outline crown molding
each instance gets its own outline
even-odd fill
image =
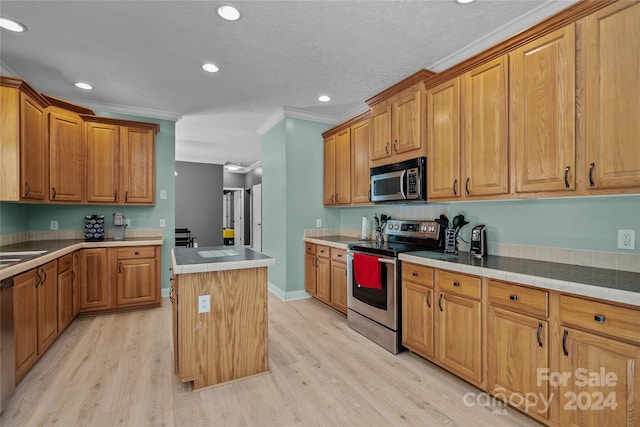
[[[362,114],[370,111],[370,107],[365,103],[361,103],[361,104],[344,114],[340,117],[340,123],[347,121],[354,117],[359,116]]]
[[[68,101],[91,109],[95,111],[99,111],[130,115],[141,117],[152,118],[164,120],[168,120],[176,122],[180,120],[182,116],[180,113],[157,110],[139,107],[128,106],[117,104],[103,103],[74,98],[64,98]]]
[[[260,126],[255,130],[259,135],[263,136],[282,120],[285,118],[292,118],[317,122],[335,125],[341,122],[341,118],[325,114],[310,112],[305,110],[288,107],[283,107],[276,112],[271,116]]]
[[[285,118],[284,110],[280,109],[273,114],[260,126],[255,131],[261,136],[263,136],[269,131],[283,119]]]
[[[13,71],[4,61],[0,60],[0,67],[2,71],[0,74],[6,75],[10,75],[12,77],[19,77],[18,74]]]

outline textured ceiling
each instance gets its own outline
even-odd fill
[[[1,30],[0,55],[3,73],[12,73],[30,82],[37,90],[100,110],[127,112],[150,117],[180,117],[176,126],[176,160],[212,163],[239,162],[249,165],[261,159],[260,130],[265,128],[285,107],[299,113],[313,113],[319,122],[338,123],[366,109],[363,101],[421,68],[439,72],[572,4],[573,0],[479,0],[464,7],[451,0],[405,1],[232,1],[242,12],[241,20],[229,23],[216,16],[217,7],[228,2],[210,1],[0,1],[0,15],[18,20],[29,28],[22,35]],[[215,62],[221,70],[213,75],[200,69],[203,62]],[[73,87],[73,81],[88,81],[96,89],[86,92]],[[320,94],[330,94],[334,99],[325,105],[316,100]]]

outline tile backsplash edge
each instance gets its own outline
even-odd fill
[[[24,232],[5,235],[0,235],[0,246],[15,244],[27,241],[50,240],[84,239],[84,230],[59,230],[57,231],[38,231]],[[160,237],[162,237],[162,231],[157,229],[126,229],[125,238]],[[105,238],[113,238],[113,230],[106,230]]]

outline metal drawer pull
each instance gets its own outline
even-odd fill
[[[562,346],[563,350],[563,354],[566,356],[568,356],[568,351],[566,345],[566,343],[568,335],[568,330],[565,329],[563,335]]]
[[[413,273],[412,271],[412,276],[414,277],[418,277],[418,273],[414,271]]]
[[[453,284],[453,286],[458,287],[460,286],[460,283],[456,281],[454,281]]]
[[[537,332],[537,337],[538,345],[539,347],[543,347],[543,344],[541,340],[541,332],[543,325],[543,324],[539,322]]]
[[[598,322],[603,323],[605,322],[605,316],[601,315],[595,315],[594,318],[594,320]]]
[[[518,296],[516,295],[510,295],[509,298],[510,300],[516,302],[514,301],[518,301]]]
[[[139,252],[137,251],[133,253],[135,254],[133,255],[139,255]]]

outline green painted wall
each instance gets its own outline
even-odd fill
[[[292,118],[285,118],[262,137],[263,191],[263,253],[276,258],[277,264],[269,269],[269,281],[284,293],[293,293],[304,290],[304,278],[303,235],[304,229],[315,228],[317,218],[322,220],[323,227],[340,227],[340,211],[325,209],[322,203],[323,177],[323,143],[321,133],[330,128],[330,125]]]
[[[156,205],[151,207],[131,206],[45,205],[4,203],[0,204],[0,234],[11,234],[24,231],[48,231],[50,226],[49,220],[59,221],[59,230],[84,230],[84,216],[91,214],[104,215],[108,230],[112,228],[112,216],[114,212],[120,212],[131,221],[131,229],[159,229],[159,219],[164,218],[167,226],[162,231],[164,240],[162,254],[162,288],[170,288],[170,252],[174,242],[175,210],[175,121],[109,113],[96,113],[98,115],[138,121],[159,123],[160,131],[156,136]],[[167,199],[160,199],[160,190],[167,190]]]

